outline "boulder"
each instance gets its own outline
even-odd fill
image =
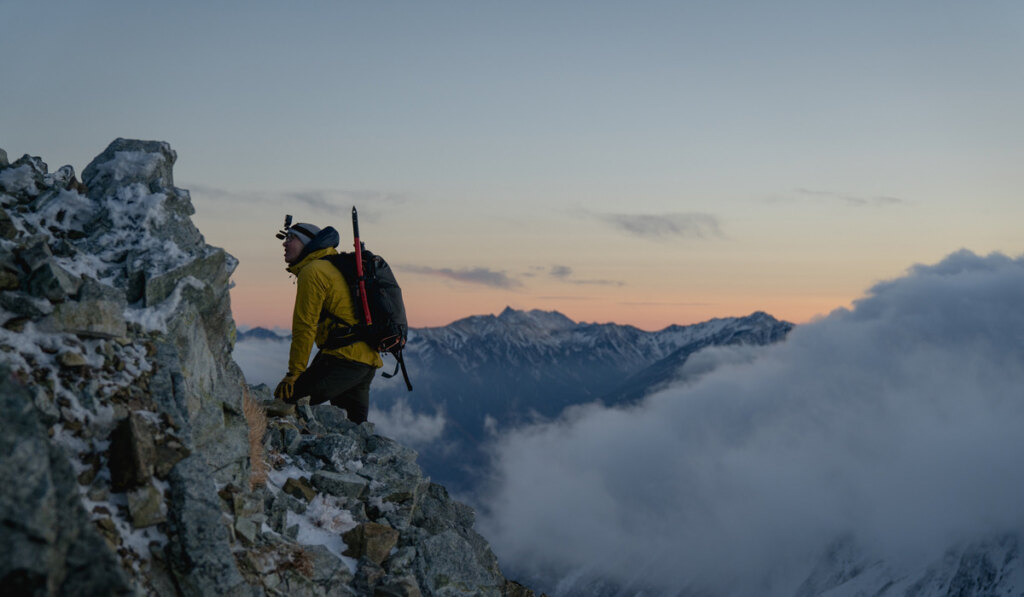
[[[178,438],[165,435],[160,441],[156,443],[156,455],[154,468],[153,472],[157,478],[164,479],[168,476],[175,465],[182,460],[191,454],[191,450],[184,446]]]
[[[78,368],[87,366],[87,361],[81,353],[71,350],[60,353],[56,359],[62,368]]]
[[[233,262],[223,250],[216,249],[210,251],[208,255],[189,262],[177,268],[148,278],[145,283],[145,306],[153,306],[162,302],[172,294],[182,281],[188,278],[195,279],[205,292],[211,292],[214,287],[226,287],[228,278],[234,269],[228,267],[229,262]]]
[[[453,530],[436,535],[431,535],[417,546],[422,555],[420,574],[431,594],[501,597],[505,582],[498,567],[496,558],[488,551],[481,554],[465,537]]]
[[[402,576],[400,577],[387,577],[379,584],[374,589],[373,597],[421,597],[422,594],[414,576]]]
[[[32,238],[24,242],[17,255],[25,264],[29,272],[33,272],[53,257],[53,255],[46,237],[41,235]]]
[[[13,379],[6,367],[0,363],[0,417],[4,422],[4,432],[0,434],[0,477],[6,481],[5,491],[0,492],[0,545],[4,546],[4,557],[0,559],[0,584],[9,595],[129,595],[131,589],[117,559],[82,507],[72,466],[62,449],[50,443],[45,429],[37,418],[26,388]]]
[[[0,238],[7,240],[12,240],[18,235],[18,231],[12,219],[4,209],[0,208]]]
[[[295,405],[287,403],[281,400],[272,400],[274,401],[261,403],[268,417],[283,417],[293,415],[295,414]]]
[[[117,138],[104,151],[91,161],[82,172],[82,181],[88,189],[88,196],[95,200],[115,193],[118,188],[135,184],[143,184],[153,193],[173,186],[172,168],[178,156],[166,142],[133,140]]]
[[[307,479],[303,477],[291,478],[287,479],[282,489],[287,494],[299,499],[309,502],[316,496],[316,492]]]
[[[345,596],[345,587],[353,581],[353,575],[347,565],[325,547],[321,545],[305,546],[304,550],[311,560],[313,570],[311,580],[318,585],[327,589],[329,595],[339,594]]]
[[[18,316],[33,319],[38,319],[50,314],[54,311],[54,306],[50,302],[46,300],[21,291],[0,292],[0,308],[8,311]],[[45,329],[41,331],[50,331]]]
[[[447,491],[443,486],[433,483],[429,483],[425,492],[418,502],[417,510],[412,522],[431,533],[436,534],[455,529],[472,529],[475,519],[475,514],[471,507],[451,499]]]
[[[28,278],[28,290],[34,295],[46,298],[52,302],[60,302],[77,293],[82,281],[60,266],[52,259],[48,259],[33,271]]]
[[[245,545],[251,546],[255,544],[260,531],[259,524],[252,518],[240,516],[235,518],[234,530],[235,536],[241,539]]]
[[[39,329],[46,332],[75,334],[82,337],[103,338],[109,339],[127,336],[127,323],[124,317],[124,309],[122,303],[104,300],[64,301],[55,306],[51,315],[40,322]]]
[[[166,521],[166,510],[162,494],[149,482],[141,487],[127,492],[128,507],[133,527],[137,529],[152,526]]]
[[[337,471],[344,471],[347,463],[358,458],[362,453],[362,447],[357,438],[350,434],[330,433],[317,438],[307,447],[307,451],[332,467]]]
[[[357,499],[364,497],[368,492],[369,480],[357,474],[345,472],[340,473],[322,470],[314,472],[311,481],[312,485],[321,492],[340,497],[345,497]]]
[[[166,550],[168,564],[177,581],[181,592],[188,595],[252,595],[253,591],[245,582],[237,566],[231,547],[229,529],[224,525],[218,495],[209,469],[199,456],[193,454],[175,467],[169,477],[170,491],[168,502],[167,534],[169,538]]]
[[[0,291],[19,289],[21,283],[20,279],[16,272],[4,265],[5,266],[0,266]]]
[[[9,193],[20,197],[22,201],[30,200],[38,195],[45,186],[45,178],[47,171],[47,165],[38,157],[30,156],[26,154],[7,167],[0,177],[0,188]]]
[[[295,425],[289,422],[277,420],[269,424],[266,439],[267,443],[271,448],[283,453],[292,455],[298,453],[302,444],[302,434]]]
[[[397,544],[400,532],[388,526],[372,522],[366,522],[358,525],[342,535],[348,548],[343,554],[355,558],[365,557],[379,566],[387,558],[391,551]]]
[[[139,414],[134,412],[119,422],[111,434],[108,459],[111,478],[111,489],[116,492],[125,491],[147,484],[154,472],[157,454],[152,426]]]
[[[312,415],[328,432],[335,433],[344,433],[356,427],[356,424],[349,420],[345,411],[328,403],[317,405],[311,407]]]

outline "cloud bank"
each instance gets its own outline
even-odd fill
[[[288,339],[278,340],[253,339],[236,342],[232,357],[242,370],[248,384],[256,385],[262,383],[274,389],[287,372],[290,343]]]
[[[427,445],[441,438],[446,424],[446,420],[443,414],[438,412],[432,415],[414,413],[405,399],[399,399],[388,411],[380,410],[372,406],[372,399],[369,418],[375,425],[379,433],[392,438],[410,447],[417,448]]]
[[[489,504],[480,526],[504,564],[529,575],[560,579],[601,576],[626,585],[641,578],[664,594],[685,588],[715,594],[791,594],[826,548],[840,537],[850,537],[867,553],[898,566],[929,562],[954,542],[1024,530],[1024,468],[1018,463],[1024,447],[1024,259],[995,254],[984,258],[962,250],[934,266],[918,266],[899,279],[877,285],[852,308],[796,328],[785,342],[757,354],[705,353],[692,364],[697,377],[655,393],[634,409],[617,410],[594,406],[576,409],[559,421],[525,428],[500,437],[494,451],[495,479],[481,503]]]

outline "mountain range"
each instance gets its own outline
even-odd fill
[[[51,173],[42,159],[26,155],[12,164],[0,149],[0,461],[0,497],[0,584],[9,594],[126,595],[534,595],[506,573],[559,597],[659,595],[722,597],[760,595],[855,597],[1024,595],[1020,510],[1020,450],[1024,260],[958,253],[935,267],[917,266],[908,278],[878,285],[858,306],[799,328],[760,313],[649,332],[623,325],[578,323],[556,312],[512,310],[460,320],[448,326],[412,330],[407,353],[415,392],[393,379],[374,383],[372,423],[353,425],[332,405],[281,407],[256,380],[276,383],[289,343],[281,335],[255,330],[236,334],[228,292],[237,259],[205,242],[193,223],[189,193],[172,185],[175,154],[166,143],[117,139],[76,178],[70,165]],[[473,493],[488,467],[487,449],[496,438],[523,478],[495,466],[511,482],[503,492]],[[481,500],[480,535],[476,513],[423,473]],[[753,368],[723,367],[693,382],[728,361],[760,354]],[[240,354],[269,352],[263,369],[245,365]],[[577,432],[596,413],[603,426]]]
[[[762,346],[783,340],[794,325],[759,311],[743,317],[719,318],[692,325],[673,325],[658,331],[647,331],[628,325],[577,322],[556,311],[506,309],[498,315],[476,315],[439,327],[411,329],[404,355],[414,389],[410,394],[400,379],[377,379],[371,393],[373,406],[383,413],[405,408],[414,415],[444,417],[444,430],[430,442],[418,442],[419,462],[431,476],[455,492],[471,492],[486,472],[486,447],[493,434],[540,420],[554,420],[570,407],[597,401],[608,406],[623,406],[640,400],[643,396],[679,376],[681,368],[694,353],[712,346],[745,345]],[[239,347],[276,338],[286,347],[287,339],[259,327],[238,334]],[[390,431],[400,438],[401,428]]]

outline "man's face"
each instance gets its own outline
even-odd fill
[[[283,242],[284,252],[284,260],[290,265],[296,261],[304,246],[303,243],[295,236],[289,233]]]

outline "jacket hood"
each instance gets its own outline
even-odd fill
[[[299,263],[311,253],[318,251],[325,248],[334,248],[338,246],[340,242],[340,237],[337,231],[331,226],[327,226],[318,233],[305,245],[303,250],[297,258],[295,264]]]
[[[297,276],[301,270],[311,263],[323,257],[337,254],[337,251],[332,247],[328,246],[311,252],[305,253],[303,255],[298,261],[286,268],[287,271],[292,274]]]

